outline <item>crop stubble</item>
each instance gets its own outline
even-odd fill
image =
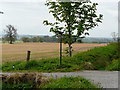
[[[23,62],[26,58],[26,54],[29,49],[31,52],[31,59],[35,59],[39,60],[43,58],[45,58],[58,57],[59,55],[59,43],[20,43],[10,44],[4,43],[6,44],[2,44],[2,62],[5,63],[3,62],[14,61],[18,61],[23,60]],[[74,49],[73,54],[74,54],[78,52],[86,51],[93,48],[101,46],[105,46],[107,44],[90,44],[82,43],[80,44],[76,43],[72,45],[73,47],[73,51]],[[63,44],[63,53],[65,56],[65,48],[68,46],[65,44]]]

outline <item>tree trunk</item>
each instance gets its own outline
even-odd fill
[[[13,40],[10,40],[10,44],[13,44],[12,41]]]
[[[70,58],[72,55],[72,53],[71,49],[73,48],[71,48],[72,42],[72,35],[71,26],[72,26],[70,22],[71,18],[71,6],[70,6],[68,11],[69,15],[69,20],[67,22],[68,27],[68,31],[69,37],[68,35],[69,39],[68,43],[69,49],[68,47],[69,51],[68,49],[69,53]]]
[[[71,51],[72,47],[71,49],[71,44],[67,44],[69,45],[69,55],[71,58],[72,54],[72,49]]]
[[[13,44],[12,41],[13,43],[12,37],[12,33],[10,36],[10,40],[9,38],[10,42],[9,44]]]

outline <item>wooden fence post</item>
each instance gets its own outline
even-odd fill
[[[27,61],[31,60],[30,59],[30,55],[31,51],[27,51]]]

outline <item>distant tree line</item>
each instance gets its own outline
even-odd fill
[[[27,37],[23,37],[20,39],[24,42],[43,42],[41,37],[37,36],[38,37],[33,37],[31,38]]]
[[[19,35],[17,33],[17,29],[12,25],[6,25],[6,29],[4,29],[5,34],[1,37],[3,38],[0,38],[0,41],[1,39],[3,43],[6,42],[11,43],[9,44],[13,44],[15,41],[19,42],[23,41],[21,42],[57,42],[55,43],[59,42],[59,37],[58,39],[57,35],[51,36],[33,36],[35,35],[29,36],[22,36],[21,38],[21,36],[18,38]],[[101,38],[87,38],[83,37],[83,38],[80,37],[76,40],[74,41],[77,43],[103,43],[114,42],[118,42],[116,41],[120,42],[120,39],[118,37],[118,33],[114,32],[110,35],[112,35],[112,38],[111,39],[107,38],[109,39],[105,38],[107,39],[103,38],[105,39]],[[72,40],[74,40],[74,37],[72,37]]]
[[[24,42],[58,42],[58,38],[57,40],[56,36],[51,36],[53,37],[48,36],[40,37],[41,36],[38,36],[34,37],[21,37],[21,39],[20,40]]]

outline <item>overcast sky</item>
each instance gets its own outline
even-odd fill
[[[1,34],[4,28],[5,30],[5,26],[9,24],[14,25],[18,30],[18,34],[41,35],[55,35],[51,32],[49,32],[49,27],[43,25],[43,20],[46,20],[53,21],[54,19],[52,15],[48,13],[49,11],[47,7],[46,5],[45,7],[43,0],[0,0],[0,11],[2,11],[4,12],[3,16],[1,13],[0,16],[0,32]],[[103,23],[99,24],[99,26],[95,28],[94,29],[89,31],[90,32],[90,36],[88,37],[111,37],[111,33],[114,32],[118,32],[118,0],[98,0],[92,0],[93,2],[97,2],[99,5],[97,7],[98,10],[96,11],[100,14],[103,14],[104,18],[103,19]]]

